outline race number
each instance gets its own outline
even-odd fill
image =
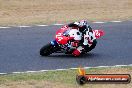
[[[61,41],[63,39],[62,34],[63,33],[58,33],[56,36],[56,38],[59,40],[57,41]]]
[[[104,35],[104,31],[102,30],[93,30],[93,34],[94,34],[96,38],[99,38]]]
[[[95,35],[96,37],[100,37],[101,35],[99,31],[100,30],[94,30]]]

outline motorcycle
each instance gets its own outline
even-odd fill
[[[91,34],[90,31],[88,34],[88,32],[83,36],[82,37],[82,33],[78,30],[75,28],[70,28],[65,25],[65,26],[62,27],[56,32],[55,39],[53,40],[49,43],[43,46],[40,50],[40,55],[43,56],[47,56],[53,53],[59,53],[72,54],[73,51],[83,43],[81,43],[82,38],[86,39],[87,40],[86,43],[88,43],[88,47],[83,49],[82,53],[80,54],[84,54],[90,51],[95,48],[95,47],[97,43],[97,39],[104,35],[104,31],[99,29],[100,30],[92,30]]]

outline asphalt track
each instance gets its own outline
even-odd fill
[[[105,32],[105,36],[98,40],[98,43],[95,49],[85,55],[80,57],[76,57],[76,58],[70,55],[66,55],[62,53],[54,54],[51,55],[47,57],[41,57],[39,54],[39,49],[44,45],[53,39],[56,30],[62,26],[54,26],[54,25],[42,27],[35,26],[23,28],[15,27],[13,27],[5,29],[0,28],[0,73],[16,72],[29,71],[47,70],[72,68],[80,66],[88,67],[95,66],[104,66],[121,65],[125,65],[132,64],[132,23],[131,21],[127,21],[125,22],[117,23],[113,23],[111,22],[99,24],[95,23],[90,23],[90,24],[93,28],[94,29],[103,29]]]

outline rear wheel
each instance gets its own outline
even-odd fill
[[[93,40],[93,43],[89,48],[88,52],[95,48],[96,44],[97,44],[97,40],[95,40],[97,39]]]
[[[43,56],[47,56],[51,54],[52,52],[53,54],[53,50],[54,46],[49,43],[50,44],[47,44],[40,49],[40,55]]]
[[[97,43],[97,41],[95,40],[93,40],[93,44],[89,47],[90,46],[85,46],[85,52],[88,52],[95,48],[95,47]]]

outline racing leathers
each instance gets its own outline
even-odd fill
[[[74,22],[67,25],[69,27],[75,28],[81,32],[82,34],[82,38],[81,38],[79,46],[71,53],[75,56],[81,56],[79,55],[83,52],[81,51],[84,50],[88,51],[89,47],[92,45],[92,41],[90,41],[94,39],[93,36],[90,35],[93,35],[92,28],[88,25],[87,21],[84,20],[79,22]]]

